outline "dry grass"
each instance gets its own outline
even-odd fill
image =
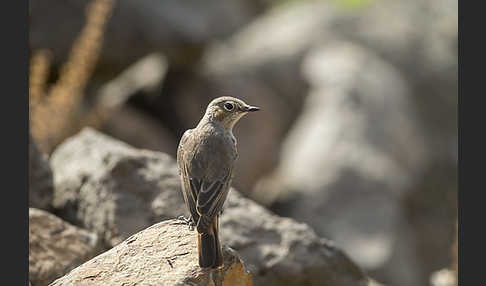
[[[116,0],[93,0],[86,9],[86,23],[78,37],[74,42],[66,63],[61,67],[59,78],[47,92],[46,82],[49,74],[49,54],[45,51],[37,51],[31,59],[29,103],[30,111],[30,127],[32,135],[42,152],[51,153],[55,146],[87,124],[86,118],[97,118],[82,110],[82,103],[85,87],[95,67],[101,51],[105,27]]]

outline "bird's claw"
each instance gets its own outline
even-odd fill
[[[182,220],[183,221],[189,226],[189,230],[193,231],[194,229],[195,224],[194,224],[193,220],[189,217],[190,218],[187,218],[182,215],[178,217],[178,220]]]

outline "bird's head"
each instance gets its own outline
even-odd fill
[[[243,101],[239,99],[232,97],[227,96],[223,96],[215,99],[210,102],[206,110],[205,116],[208,120],[212,121],[216,121],[222,124],[226,129],[231,130],[239,119],[249,112],[253,112],[261,109],[259,107],[251,106],[247,104]]]

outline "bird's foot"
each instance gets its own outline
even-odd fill
[[[189,230],[193,231],[195,226],[195,225],[191,217],[187,218],[181,215],[176,219],[184,221],[188,226],[189,228]]]

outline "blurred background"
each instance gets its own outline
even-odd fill
[[[444,268],[456,268],[457,168],[458,28],[457,1],[451,0],[294,0],[208,0],[204,1],[120,0],[29,0],[30,96],[30,132],[40,149],[49,155],[58,144],[85,126],[90,126],[137,147],[164,152],[175,157],[178,142],[184,131],[195,126],[203,114],[208,102],[221,95],[232,95],[263,109],[238,123],[234,132],[238,140],[239,158],[233,184],[239,191],[277,213],[307,223],[321,236],[331,239],[372,277],[386,285],[408,286],[430,285],[431,273]]]

